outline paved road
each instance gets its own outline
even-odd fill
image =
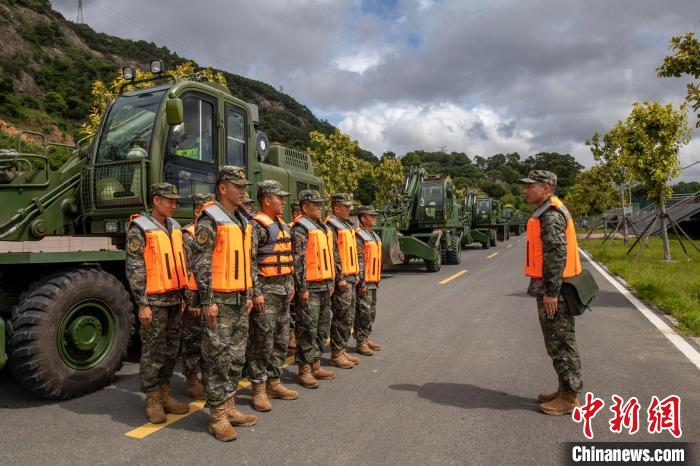
[[[206,434],[206,410],[201,410],[139,440],[124,434],[144,424],[143,397],[138,390],[138,365],[128,362],[113,385],[100,392],[65,402],[44,402],[24,393],[5,373],[0,373],[0,456],[5,464],[160,463],[224,462],[349,464],[428,463],[511,464],[556,464],[562,462],[562,442],[583,440],[580,426],[567,417],[550,417],[539,413],[534,398],[538,391],[555,387],[556,378],[543,345],[533,300],[525,295],[527,281],[521,274],[522,236],[491,250],[472,249],[463,251],[461,266],[446,266],[437,274],[425,274],[418,265],[391,272],[381,287],[375,337],[386,348],[351,370],[340,371],[336,381],[322,383],[320,390],[303,390],[300,400],[289,402],[276,401],[272,412],[260,415],[257,427],[239,429],[239,440],[225,445]],[[652,394],[662,397],[675,393],[682,397],[683,440],[696,440],[700,431],[700,371],[597,272],[593,272],[602,289],[594,311],[576,320],[586,388],[607,402],[605,410],[593,421],[596,441],[673,441],[669,433],[651,435],[645,432],[645,409]],[[642,403],[642,431],[633,436],[611,433],[607,428],[610,396],[637,397]],[[174,391],[184,399],[184,384],[179,373],[174,383]],[[249,399],[248,388],[240,392],[241,405]],[[466,273],[443,284],[438,283],[465,269]]]

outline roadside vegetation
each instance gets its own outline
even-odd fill
[[[662,261],[662,240],[658,237],[651,237],[648,243],[650,247],[642,252],[638,260],[633,259],[635,254],[626,255],[627,248],[621,240],[614,240],[603,246],[603,239],[581,239],[579,245],[593,256],[598,261],[607,266],[610,272],[623,278],[642,300],[655,304],[661,310],[671,315],[678,320],[678,326],[683,331],[696,336],[700,336],[700,254],[685,242],[689,249],[690,259],[686,257],[675,238],[670,238],[671,254],[676,260],[669,262]]]

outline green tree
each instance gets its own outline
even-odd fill
[[[335,129],[329,136],[317,131],[310,132],[311,145],[307,150],[311,156],[318,176],[322,178],[326,187],[326,195],[329,196],[333,194],[343,192],[354,193],[358,186],[359,179],[371,169],[371,164],[367,161],[359,159],[355,156],[358,146],[357,141]]]
[[[47,113],[56,117],[60,117],[68,111],[68,106],[67,104],[61,95],[55,92],[48,92],[44,97],[44,107]]]
[[[375,202],[378,206],[389,205],[399,200],[401,196],[401,189],[404,177],[404,171],[403,166],[400,161],[396,159],[394,154],[394,158],[383,156],[381,162],[373,170],[373,183],[376,188],[376,195]]]
[[[662,105],[656,102],[652,103],[646,101],[642,104],[634,103],[631,113],[619,127],[617,138],[620,148],[621,163],[628,167],[633,177],[642,182],[646,186],[649,198],[658,203],[661,216],[661,233],[665,260],[669,262],[671,258],[667,232],[665,202],[672,192],[668,182],[680,174],[678,153],[681,147],[690,141],[691,131],[688,124],[685,106],[675,109],[672,104]]]
[[[523,162],[528,172],[531,170],[547,170],[555,173],[558,179],[557,184],[557,192],[560,196],[565,197],[569,186],[573,185],[578,174],[584,167],[574,157],[569,154],[562,154],[554,152],[541,152],[530,157]]]
[[[665,57],[662,65],[657,70],[658,77],[680,77],[684,75],[688,75],[695,79],[697,82],[687,84],[687,94],[686,99],[688,103],[697,113],[696,127],[700,127],[700,43],[693,33],[687,33],[681,36],[672,37],[669,48],[674,54]]]
[[[573,216],[579,218],[599,214],[611,208],[614,204],[616,196],[616,190],[610,180],[609,175],[605,167],[601,165],[594,165],[591,169],[582,171],[577,176],[574,185],[569,189],[565,199],[567,207],[571,212]]]

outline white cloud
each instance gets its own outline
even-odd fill
[[[340,129],[360,141],[362,146],[378,155],[389,150],[402,154],[413,149],[437,150],[444,146],[447,151],[465,151],[471,155],[476,154],[487,155],[503,151],[518,151],[525,154],[530,150],[533,134],[526,130],[520,129],[516,123],[506,119],[488,107],[480,106],[469,109],[447,102],[431,104],[401,104],[397,105],[377,104],[345,115],[338,125]]]
[[[341,56],[335,59],[333,63],[335,64],[338,69],[352,72],[362,74],[368,69],[373,67],[380,63],[382,59],[382,55],[379,52],[373,51],[367,52],[360,52],[353,54]]]

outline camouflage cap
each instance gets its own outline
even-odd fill
[[[150,186],[151,197],[156,196],[160,196],[165,197],[171,199],[180,199],[181,197],[178,192],[177,187],[172,184],[164,182],[155,183]]]
[[[238,185],[244,186],[253,184],[247,180],[245,169],[237,166],[224,166],[219,170],[217,182],[228,181]]]
[[[242,203],[245,204],[249,204],[255,201],[252,198],[251,199],[247,193],[246,194],[244,198]]]
[[[290,206],[292,211],[301,211],[300,206],[298,202],[294,202],[290,204],[292,205]]]
[[[309,202],[320,203],[324,202],[319,192],[314,190],[303,190],[298,193],[298,198],[300,204],[305,201]]]
[[[331,202],[333,203],[337,203],[350,207],[352,207],[353,203],[353,198],[352,194],[348,193],[335,193],[331,198]]]
[[[544,170],[533,170],[528,173],[528,177],[523,179],[519,179],[520,183],[526,184],[539,183],[544,183],[549,185],[553,187],[556,186],[557,180],[557,175],[551,172]]]
[[[263,180],[257,184],[257,192],[258,196],[266,194],[271,194],[283,197],[289,196],[290,194],[282,189],[282,184],[275,180]]]
[[[360,206],[358,209],[358,216],[376,216],[377,214],[373,206],[369,205],[371,206]]]
[[[198,193],[191,196],[192,201],[194,207],[202,206],[208,202],[216,200],[214,194],[208,193]]]

